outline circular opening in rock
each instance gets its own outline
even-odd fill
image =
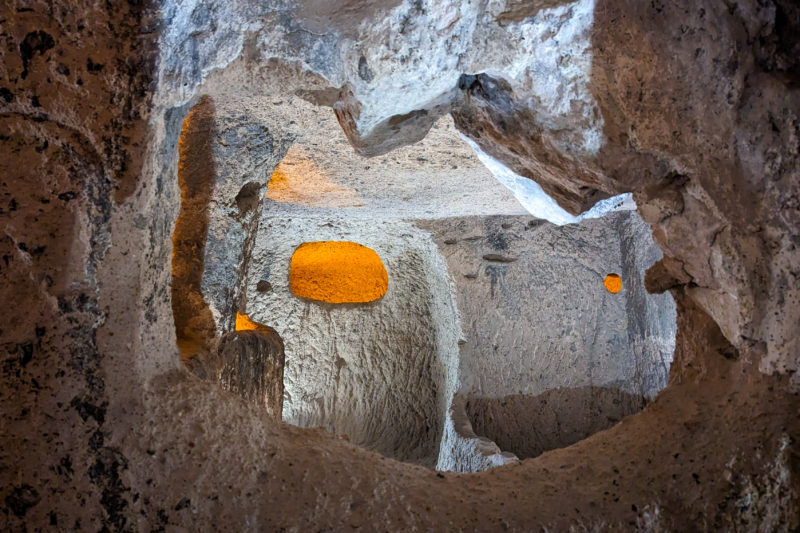
[[[604,286],[610,293],[615,294],[619,293],[622,287],[622,282],[621,278],[618,274],[614,273],[610,273],[605,277],[603,282]]]

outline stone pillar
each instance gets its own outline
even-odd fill
[[[264,326],[262,330],[240,331],[230,332],[222,337],[219,347],[219,366],[216,374],[219,382],[223,389],[233,392],[252,403],[264,406],[273,418],[281,419],[283,402],[284,346],[283,341],[275,330]]]

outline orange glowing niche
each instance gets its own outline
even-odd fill
[[[290,270],[290,289],[296,296],[331,303],[364,303],[376,300],[384,296],[388,287],[388,274],[378,254],[373,250],[357,243],[346,241],[324,241],[301,244],[295,251],[291,259]]]
[[[611,293],[615,294],[620,292],[621,288],[621,278],[618,274],[612,273],[606,276],[603,283],[606,289]]]
[[[263,325],[251,320],[247,314],[236,312],[235,331],[247,331],[251,330],[258,331],[266,331],[269,329]]]

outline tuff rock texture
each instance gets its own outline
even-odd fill
[[[236,313],[242,306],[243,291],[242,282],[232,284],[230,280],[242,280],[246,274],[249,258],[254,242],[263,192],[263,185],[269,178],[271,172],[286,152],[293,138],[271,124],[255,121],[240,109],[236,110],[222,104],[215,116],[214,138],[208,147],[215,169],[216,179],[208,207],[209,224],[203,258],[202,294],[214,317],[217,333],[221,334],[231,329]]]
[[[213,316],[202,289],[202,280],[207,269],[204,254],[208,239],[210,202],[215,190],[216,172],[216,163],[211,150],[214,131],[215,110],[212,98],[204,96],[199,103],[190,110],[183,122],[179,144],[178,181],[181,192],[180,212],[175,222],[173,242],[171,300],[178,344],[183,359],[202,358],[212,351],[217,335]]]
[[[520,205],[491,176],[446,119],[440,119],[421,143],[366,160],[351,152],[330,111],[282,92],[262,98],[231,90],[215,98],[217,108],[265,124],[288,124],[293,143],[270,177],[247,265],[247,285],[240,309],[257,322],[274,326],[287,344],[285,421],[305,427],[320,426],[390,457],[469,473],[514,459],[480,434],[475,435],[454,400],[456,393],[493,397],[517,393],[538,394],[556,387],[605,386],[630,389],[630,397],[621,408],[611,399],[593,406],[594,411],[564,429],[585,436],[641,409],[645,402],[664,387],[674,344],[674,309],[669,296],[645,296],[641,280],[644,270],[660,257],[639,217],[626,213],[564,229],[526,217],[485,217],[499,212],[520,213]],[[367,305],[334,305],[302,299],[291,289],[290,260],[304,242],[343,240],[359,243],[376,251],[386,266],[390,280],[387,295]],[[618,298],[609,298],[601,283],[605,271],[623,271],[629,289]],[[241,284],[238,270],[217,268],[222,287]],[[222,86],[224,78],[247,79],[239,65],[233,65],[210,84]],[[284,83],[294,75],[284,67],[273,66],[261,71],[279,74]],[[233,166],[222,152],[215,153],[220,165]],[[455,301],[448,278],[454,278],[460,295]],[[479,379],[488,383],[485,392],[471,384]],[[477,191],[492,204],[476,203]],[[540,302],[535,306],[523,306],[522,299]],[[520,432],[523,441],[531,432]]]
[[[800,527],[798,468],[798,326],[800,322],[798,167],[797,9],[789,0],[572,2],[290,2],[12,2],[0,6],[0,219],[0,293],[7,312],[0,333],[0,528],[97,530],[222,529],[550,530],[591,529],[698,530],[793,530]],[[180,209],[177,138],[188,109],[204,93],[218,99],[233,87],[262,96],[285,94],[335,107],[349,140],[363,153],[377,153],[422,136],[436,114],[451,111],[455,125],[489,154],[539,183],[573,214],[606,196],[631,191],[664,257],[646,276],[648,288],[671,291],[677,306],[676,346],[667,387],[640,412],[573,445],[482,473],[458,476],[388,459],[320,430],[293,427],[188,372],[181,363],[171,302],[172,235]]]
[[[258,330],[230,332],[222,337],[219,348],[219,365],[216,371],[217,380],[224,389],[235,393],[252,403],[266,408],[268,413],[277,420],[281,420],[284,395],[283,383],[285,359],[284,344],[279,335],[271,328],[264,327]]]
[[[466,341],[461,344],[462,391],[497,396],[515,393],[536,395],[550,388],[585,386],[617,387],[642,398],[652,398],[666,385],[675,337],[674,303],[668,295],[650,295],[643,289],[643,272],[660,257],[638,215],[626,211],[560,228],[528,216],[502,216],[447,219],[420,223],[429,230],[445,258],[456,285],[457,305]],[[619,272],[626,288],[618,294],[610,294],[603,285],[605,274]],[[514,297],[523,293],[530,303]]]
[[[470,432],[493,440],[501,450],[530,458],[550,449],[567,446],[638,411],[666,385],[675,339],[675,307],[669,295],[648,295],[642,281],[644,270],[661,257],[637,214],[623,211],[561,228],[529,216],[460,217],[418,223],[431,232],[454,278],[462,339],[459,343],[459,388],[452,406],[453,418],[472,421]],[[611,295],[603,285],[604,276],[619,271],[626,286],[622,292]],[[462,463],[448,459],[452,452],[442,450],[438,467],[470,472]]]
[[[447,403],[445,378],[447,361],[456,357],[458,333],[453,312],[442,314],[436,305],[449,306],[450,298],[447,274],[431,240],[410,224],[396,221],[352,220],[320,216],[282,216],[265,212],[261,220],[250,270],[259,276],[248,281],[247,312],[256,321],[274,326],[286,343],[286,355],[284,421],[306,427],[323,427],[334,433],[346,435],[350,441],[379,451],[387,456],[432,466],[436,464],[443,419]],[[290,291],[289,272],[290,259],[298,245],[315,240],[344,240],[357,242],[376,251],[389,274],[388,292],[377,301],[361,304],[332,304],[298,298]],[[268,293],[255,292],[256,280],[267,277],[274,289]]]

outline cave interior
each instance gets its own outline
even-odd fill
[[[13,0],[0,7],[0,249],[0,294],[9,311],[0,330],[0,530],[463,531],[703,530],[796,531],[800,525],[800,12],[793,0],[694,2],[349,0],[74,2]]]

